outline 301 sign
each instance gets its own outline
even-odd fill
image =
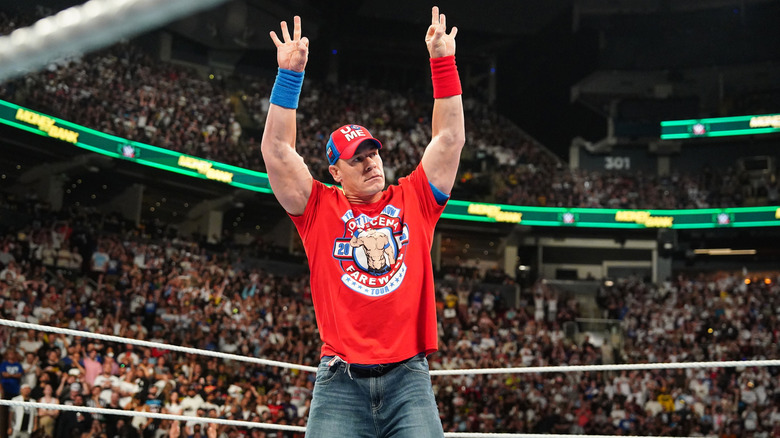
[[[620,157],[607,156],[605,159],[605,170],[631,170],[631,159],[628,157]]]

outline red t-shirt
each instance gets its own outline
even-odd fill
[[[327,186],[315,180],[303,215],[291,217],[301,237],[309,260],[312,297],[322,342],[321,356],[338,355],[347,362],[361,364],[376,364],[398,362],[422,352],[428,354],[437,350],[437,327],[431,255],[434,227],[444,209],[436,200],[421,165],[407,177],[400,179],[398,186],[389,186],[377,203],[361,205],[351,205],[340,188]]]

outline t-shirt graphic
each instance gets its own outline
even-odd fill
[[[338,238],[334,241],[333,255],[340,263],[343,273],[341,280],[350,290],[369,296],[381,296],[395,291],[403,282],[407,269],[403,259],[409,235],[407,226],[402,223],[401,209],[388,204],[377,217],[368,217],[364,213],[355,217],[351,208],[341,218],[345,225],[344,237]]]
[[[431,251],[436,223],[445,208],[436,201],[422,166],[418,166],[409,176],[399,179],[398,184],[388,186],[378,201],[368,204],[351,204],[340,188],[326,186],[315,180],[312,184],[312,191],[304,213],[298,216],[290,216],[300,235],[309,261],[312,299],[322,342],[321,356],[339,356],[350,363],[363,364],[391,363],[406,359],[422,352],[429,354],[438,348],[438,337]]]

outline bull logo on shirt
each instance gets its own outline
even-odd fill
[[[369,217],[363,214],[357,216],[350,210],[342,216],[345,226],[344,237],[335,239],[332,256],[339,261],[344,273],[341,278],[342,282],[353,291],[369,296],[382,296],[392,292],[400,286],[406,274],[406,266],[404,262],[405,251],[408,240],[408,226],[401,221],[399,209],[388,204],[377,217]]]

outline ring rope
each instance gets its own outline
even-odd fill
[[[8,400],[0,400],[0,405],[40,408],[52,410],[60,410],[90,413],[108,415],[119,415],[132,417],[139,416],[149,418],[154,418],[185,421],[207,422],[235,426],[253,428],[264,428],[298,432],[305,432],[305,427],[299,426],[272,424],[274,423],[263,423],[206,417],[200,417],[138,411],[133,410],[111,409],[83,406],[78,406],[59,404],[55,404],[32,402],[24,402]]]
[[[553,366],[497,368],[469,369],[435,370],[430,370],[430,376],[497,374],[526,374],[531,373],[607,371],[663,369],[708,368],[759,367],[780,366],[780,360],[774,359],[765,360],[715,361],[681,362],[651,363]],[[183,352],[239,361],[251,362],[257,364],[313,372],[317,372],[317,367],[294,364],[278,361],[257,358],[156,342],[139,340],[82,331],[0,319],[0,325],[18,328],[38,330],[107,341]]]
[[[262,428],[298,432],[305,432],[306,428],[302,426],[283,425],[268,423],[250,422],[207,417],[199,417],[128,410],[109,409],[83,406],[78,406],[4,400],[0,400],[0,405],[50,409],[94,413],[106,415],[119,415],[132,417],[137,416],[184,421],[194,421],[202,423],[213,423],[250,428]],[[532,434],[492,433],[450,432],[445,432],[444,436],[448,438],[614,438],[614,436],[600,435],[554,434]],[[662,438],[654,436],[631,436],[635,438]]]
[[[746,367],[753,366],[780,366],[780,360],[747,360],[741,361],[660,363],[557,366],[440,370],[430,370],[431,375],[515,374],[522,373],[629,370],[646,369],[694,368]],[[316,372],[316,367],[305,366],[270,360],[259,359],[231,354],[122,337],[2,319],[0,319],[0,326],[37,330],[74,336],[142,346],[249,362],[265,365],[305,371]],[[39,408],[94,413],[108,415],[136,416],[183,421],[209,422],[240,427],[273,429],[297,432],[305,432],[305,427],[213,418],[207,418],[129,410],[109,409],[93,407],[6,400],[0,400],[0,405]],[[545,434],[480,433],[467,432],[444,432],[446,438],[608,438],[606,435]],[[637,438],[661,438],[659,437],[647,436]]]
[[[52,16],[43,18],[31,26],[14,30],[10,35],[0,37],[0,81],[22,75],[38,69],[50,62],[64,57],[97,49],[169,22],[221,4],[226,0],[91,0],[83,4],[68,8]]]
[[[677,362],[655,363],[619,364],[599,365],[542,366],[536,367],[491,368],[475,369],[431,370],[430,375],[466,375],[489,374],[519,374],[536,373],[590,371],[646,370],[651,369],[721,368],[740,367],[759,367],[780,366],[780,360],[745,360],[743,361],[721,361],[699,362]]]
[[[297,369],[312,372],[316,372],[317,368],[312,366],[298,365],[284,362],[250,357],[227,353],[218,352],[207,350],[149,341],[139,340],[110,335],[89,332],[22,322],[4,319],[0,319],[0,325],[18,328],[38,330],[48,332],[101,340],[126,344],[131,344],[146,347],[177,351],[191,354],[195,354],[239,361],[251,362],[256,364],[286,368],[291,369]]]

